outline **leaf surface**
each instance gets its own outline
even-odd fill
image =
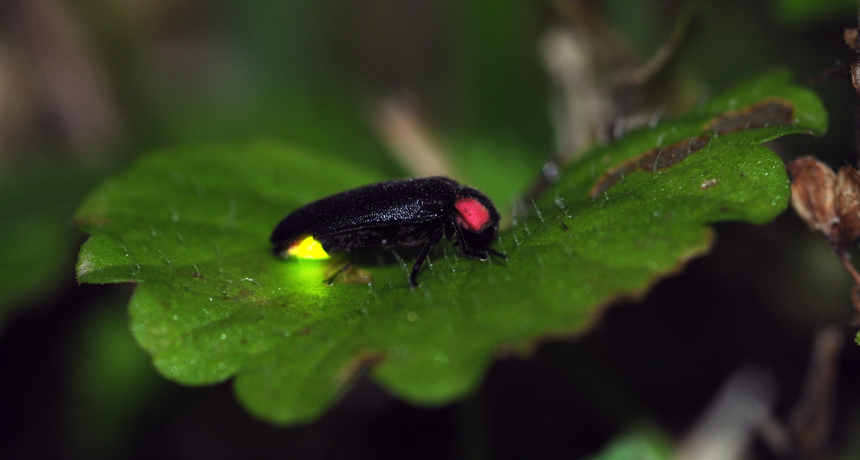
[[[507,254],[508,260],[477,261],[466,257],[447,241],[437,246],[420,276],[421,288],[409,289],[408,277],[415,250],[370,251],[360,257],[358,266],[329,286],[321,282],[347,260],[344,255],[321,261],[283,260],[272,256],[268,236],[278,221],[294,208],[330,194],[390,177],[346,161],[274,143],[233,146],[199,146],[149,154],[126,173],[107,182],[81,206],[75,222],[91,235],[79,254],[78,280],[90,283],[139,282],[130,304],[133,331],[139,343],[152,355],[156,368],[170,379],[188,385],[212,384],[234,378],[238,398],[256,416],[278,423],[298,423],[319,417],[364,369],[393,394],[419,404],[443,404],[465,396],[477,386],[496,353],[528,352],[536,342],[549,337],[581,334],[594,324],[601,308],[618,298],[639,295],[660,278],[679,270],[684,262],[707,251],[713,238],[709,224],[726,220],[766,223],[785,209],[790,195],[784,163],[761,143],[791,133],[823,133],[827,114],[813,93],[793,85],[786,74],[775,74],[749,82],[703,106],[700,112],[635,132],[609,146],[595,149],[563,172],[562,179],[536,199],[533,211],[502,231],[495,248]]]

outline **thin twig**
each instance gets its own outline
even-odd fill
[[[856,285],[852,288],[851,295],[853,305],[858,314],[858,318],[855,323],[860,319],[860,275],[851,262],[850,255],[845,249],[843,249],[836,251],[839,258],[846,270],[853,279]]]
[[[817,332],[814,342],[802,394],[789,419],[789,425],[794,435],[799,458],[806,459],[822,458],[831,436],[833,412],[833,402],[838,371],[837,366],[839,356],[844,344],[843,333],[835,326]]]

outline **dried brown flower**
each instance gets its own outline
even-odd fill
[[[813,157],[809,156],[797,158],[788,165],[788,170],[791,177],[791,203],[794,209],[813,231],[820,231],[830,238],[833,228],[838,221],[834,205],[834,195],[836,180],[836,174],[830,168]]]
[[[850,166],[846,166],[839,171],[836,182],[835,191],[835,213],[839,220],[836,228],[839,240],[838,244],[843,247],[860,237],[860,174],[857,170]]]
[[[794,209],[812,230],[823,233],[845,268],[854,280],[856,285],[852,291],[852,300],[856,309],[860,314],[860,274],[851,263],[847,246],[860,237],[860,172],[850,166],[842,167],[837,176],[832,169],[812,157],[800,157],[788,164],[788,170],[791,177],[791,202]]]
[[[849,244],[860,237],[860,173],[852,166],[844,166],[837,175],[829,167],[812,157],[801,157],[788,164],[788,170],[791,176],[792,204],[793,208],[812,230],[823,233],[837,252],[841,251]]]

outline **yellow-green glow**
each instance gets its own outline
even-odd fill
[[[308,259],[320,259],[329,258],[329,255],[325,251],[320,243],[311,236],[309,236],[300,242],[292,246],[288,250],[288,255]]]

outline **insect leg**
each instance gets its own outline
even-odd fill
[[[490,248],[486,248],[486,251],[495,256],[496,256],[500,257],[504,259],[508,259],[508,257],[504,254]]]
[[[444,229],[440,226],[428,239],[426,244],[422,250],[413,266],[410,277],[410,282],[413,288],[418,287],[419,285],[416,278],[423,263],[430,251],[440,240]]]
[[[348,269],[354,264],[355,260],[355,251],[358,244],[358,240],[354,240],[350,248],[350,259],[348,263],[341,267],[338,271],[328,278],[323,281],[329,285],[333,284],[334,280],[342,273]]]

